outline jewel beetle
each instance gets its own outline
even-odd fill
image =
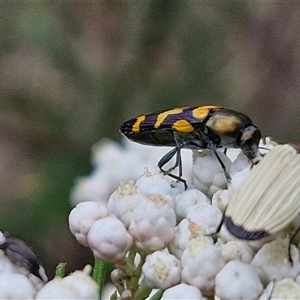
[[[216,105],[207,105],[205,106],[198,106],[182,107],[166,110],[162,110],[138,116],[123,123],[120,128],[121,133],[131,140],[141,144],[157,146],[172,146],[174,148],[162,157],[158,163],[158,166],[163,173],[184,183],[186,189],[187,187],[186,182],[182,177],[182,166],[180,153],[182,148],[195,149],[211,149],[222,166],[225,176],[229,182],[230,178],[222,161],[218,155],[216,150],[221,147],[230,148],[240,148],[243,153],[252,161],[256,156],[258,151],[258,146],[261,136],[261,132],[259,128],[255,126],[249,117],[242,113]],[[166,171],[162,167],[176,155],[175,165]],[[179,166],[179,176],[170,173]]]

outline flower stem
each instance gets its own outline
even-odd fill
[[[162,295],[163,295],[163,291],[159,290],[149,299],[152,300],[157,300],[161,299]]]
[[[153,290],[150,287],[146,286],[142,287],[140,287],[136,293],[133,298],[135,300],[143,300],[147,298],[151,292]]]
[[[104,283],[105,279],[106,271],[107,264],[106,263],[99,260],[95,259],[93,271],[92,277],[97,283],[99,287],[99,299],[101,300],[102,296],[102,292],[104,288]]]

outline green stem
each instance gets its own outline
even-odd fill
[[[99,287],[99,299],[101,300],[102,296],[102,291],[103,291],[107,265],[106,263],[99,260],[95,259],[93,271],[92,277],[97,283]]]
[[[144,264],[145,260],[145,255],[141,253],[139,253],[140,255],[140,261],[138,265],[135,269],[134,271],[134,275],[131,277],[130,286],[129,285],[130,290],[134,292],[138,291],[139,287],[139,281],[141,277],[142,272],[142,268]]]
[[[133,298],[135,300],[143,300],[147,298],[150,294],[152,290],[150,287],[146,286],[142,287],[141,286],[135,294]]]
[[[160,300],[163,294],[163,291],[159,290],[149,299],[152,300]]]
[[[134,267],[134,262],[137,252],[137,251],[136,247],[132,246],[129,251],[128,256],[126,260],[126,263],[129,267],[133,269]]]

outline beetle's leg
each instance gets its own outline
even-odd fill
[[[163,156],[158,163],[158,167],[160,168],[162,172],[167,173],[168,173],[175,169],[178,165],[178,161],[177,157],[176,160],[175,165],[167,170],[163,170],[162,167],[172,159],[176,153],[178,158],[178,151],[181,151],[177,148],[179,147],[176,147],[170,151]]]
[[[178,181],[182,182],[184,185],[185,191],[188,187],[186,181],[186,180],[181,177],[178,176],[171,173],[166,172],[165,175],[166,175],[177,180]],[[163,172],[165,172],[164,170]]]
[[[183,144],[176,147],[163,156],[158,163],[158,166],[163,173],[179,181],[183,182],[185,189],[187,189],[187,185],[185,180],[181,177],[182,175],[182,167],[181,152],[180,154],[181,148],[185,145]],[[174,166],[165,171],[163,168],[163,166],[167,163],[173,158],[176,153],[176,160]],[[179,166],[179,176],[172,174],[171,171],[172,171]]]
[[[216,149],[216,145],[214,143],[210,142],[209,141],[208,148],[211,149],[213,151],[216,157],[221,165],[222,169],[223,169],[227,182],[229,183],[231,182],[231,178],[227,171],[225,166],[223,162],[219,156]]]
[[[182,166],[181,153],[181,149],[183,145],[181,145],[178,149],[176,159],[176,164],[178,165],[179,171],[179,176],[181,179],[182,175]]]

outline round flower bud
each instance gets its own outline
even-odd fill
[[[224,268],[218,273],[215,279],[215,292],[217,296],[224,300],[239,299],[244,300],[257,299],[260,294],[262,293],[263,287],[255,270],[250,265],[245,263],[238,260],[233,260],[226,264]]]
[[[0,299],[34,299],[34,297],[37,291],[32,283],[25,275],[21,274],[14,273],[8,272],[2,272],[4,273],[0,273]]]
[[[89,275],[91,271],[92,267],[88,265],[81,271],[76,271],[68,276],[63,278],[57,277],[50,281],[41,289],[39,291],[36,296],[35,300],[48,299],[83,299],[89,300],[98,299],[99,295],[99,288],[96,282]]]
[[[4,234],[0,231],[0,244],[3,244],[6,240],[6,238]]]
[[[228,188],[228,193],[229,197],[233,197],[232,196],[234,192],[244,179],[247,174],[248,174],[251,169],[251,168],[250,164],[249,166],[239,171],[234,173],[235,174],[231,176],[231,183]]]
[[[299,256],[299,250],[293,245],[291,245],[290,254],[292,261],[290,263],[289,256],[289,239],[276,239],[276,240],[265,244],[261,249],[259,249],[251,263],[251,264],[257,271],[261,280],[265,285],[274,280],[278,280],[282,279],[286,277],[295,278],[300,271]]]
[[[134,184],[132,180],[127,184],[122,183],[124,182],[120,182],[120,184],[116,191],[110,196],[107,206],[107,210],[109,215],[113,215],[117,217],[124,224],[127,229],[131,221],[132,212],[138,204],[142,201],[143,197]]]
[[[186,218],[181,221],[175,228],[175,234],[173,239],[168,246],[169,251],[173,254],[178,258],[180,259],[183,252],[186,248],[191,238],[200,235],[204,235],[205,233],[205,228],[194,222]]]
[[[167,176],[163,175],[159,170],[157,167],[155,174],[151,174],[148,170],[149,169],[145,168],[144,173],[144,175],[139,178],[136,182],[136,187],[139,189],[140,193],[146,196],[150,194],[155,194],[166,195],[171,194],[171,187],[169,181],[167,180]]]
[[[207,234],[215,233],[222,219],[222,214],[220,210],[218,208],[207,203],[200,203],[193,207],[189,207],[187,210],[187,218],[194,222],[198,224],[202,227],[205,228]]]
[[[90,201],[102,203],[105,206],[108,198],[112,191],[116,188],[117,184],[113,181],[107,176],[102,169],[95,169],[93,173],[86,177],[82,177],[76,180],[76,184],[73,188],[71,192],[70,199],[72,206],[76,206],[78,203]]]
[[[114,217],[110,216],[97,220],[93,225],[90,230],[87,237],[88,243],[93,252],[94,255],[97,259],[102,260],[109,262],[113,264],[120,264],[124,263],[126,254],[132,244],[133,240],[131,236],[127,231],[124,225],[121,221]]]
[[[132,216],[132,220],[128,230],[133,237],[137,247],[147,253],[150,253],[159,250],[161,250],[167,246],[173,238],[175,229],[176,217],[173,208],[172,199],[170,195],[163,196],[158,194],[149,194],[134,210]]]
[[[192,188],[188,188],[188,189],[174,196],[174,209],[176,214],[177,220],[181,220],[187,216],[187,209],[192,206],[194,206],[199,203],[210,203],[209,199],[200,191],[197,189]]]
[[[223,267],[224,263],[221,257],[221,253],[219,248],[213,244],[212,238],[203,235],[199,235],[191,239],[187,247],[182,254],[181,259],[182,268],[182,272],[181,276],[183,281],[191,285],[198,287],[202,291],[210,292],[213,291],[214,287],[215,276],[220,270]]]
[[[73,208],[69,215],[69,226],[71,233],[75,236],[79,243],[85,246],[88,246],[87,235],[91,227],[95,221],[99,219],[107,216],[107,209],[103,205],[98,202],[90,201],[82,202],[78,204],[75,208]]]
[[[161,300],[170,300],[170,299],[174,300],[179,299],[177,300],[188,299],[203,300],[207,299],[203,297],[199,289],[194,286],[189,285],[182,283],[175,286],[171,287],[166,290],[161,298]]]
[[[196,188],[197,188],[210,198],[217,190],[227,188],[227,181],[224,172],[221,165],[213,151],[209,149],[206,149],[201,151],[193,151],[193,182]],[[217,151],[218,154],[225,166],[226,170],[228,170],[231,163],[230,159],[226,155],[219,151]]]
[[[142,271],[146,282],[149,287],[164,290],[170,287],[179,283],[180,279],[181,268],[179,259],[178,259],[173,255],[166,252],[161,251],[157,251],[145,257],[147,258],[143,266]]]
[[[236,159],[233,162],[230,166],[229,172],[231,177],[232,177],[237,173],[242,171],[246,169],[249,172],[251,168],[252,164],[252,162],[241,152],[240,152]]]
[[[224,212],[229,201],[229,199],[228,190],[220,190],[216,192],[215,192],[212,198],[212,205],[218,208],[221,212],[221,213],[225,213]]]
[[[115,161],[115,158],[120,156],[121,155],[123,150],[119,143],[106,138],[105,138],[98,142],[92,146],[91,161],[92,164],[94,168],[98,167],[102,167],[108,163]]]
[[[271,281],[266,288],[263,293],[260,297],[259,300],[263,300],[294,299],[300,299],[300,288],[299,284],[295,282],[292,278],[284,278],[284,279],[277,281]]]
[[[232,260],[238,260],[242,261],[246,263],[250,263],[252,261],[254,254],[252,249],[246,243],[236,240],[238,241],[230,241],[225,244],[221,245],[220,246],[221,250],[221,254],[224,261],[226,263]]]

